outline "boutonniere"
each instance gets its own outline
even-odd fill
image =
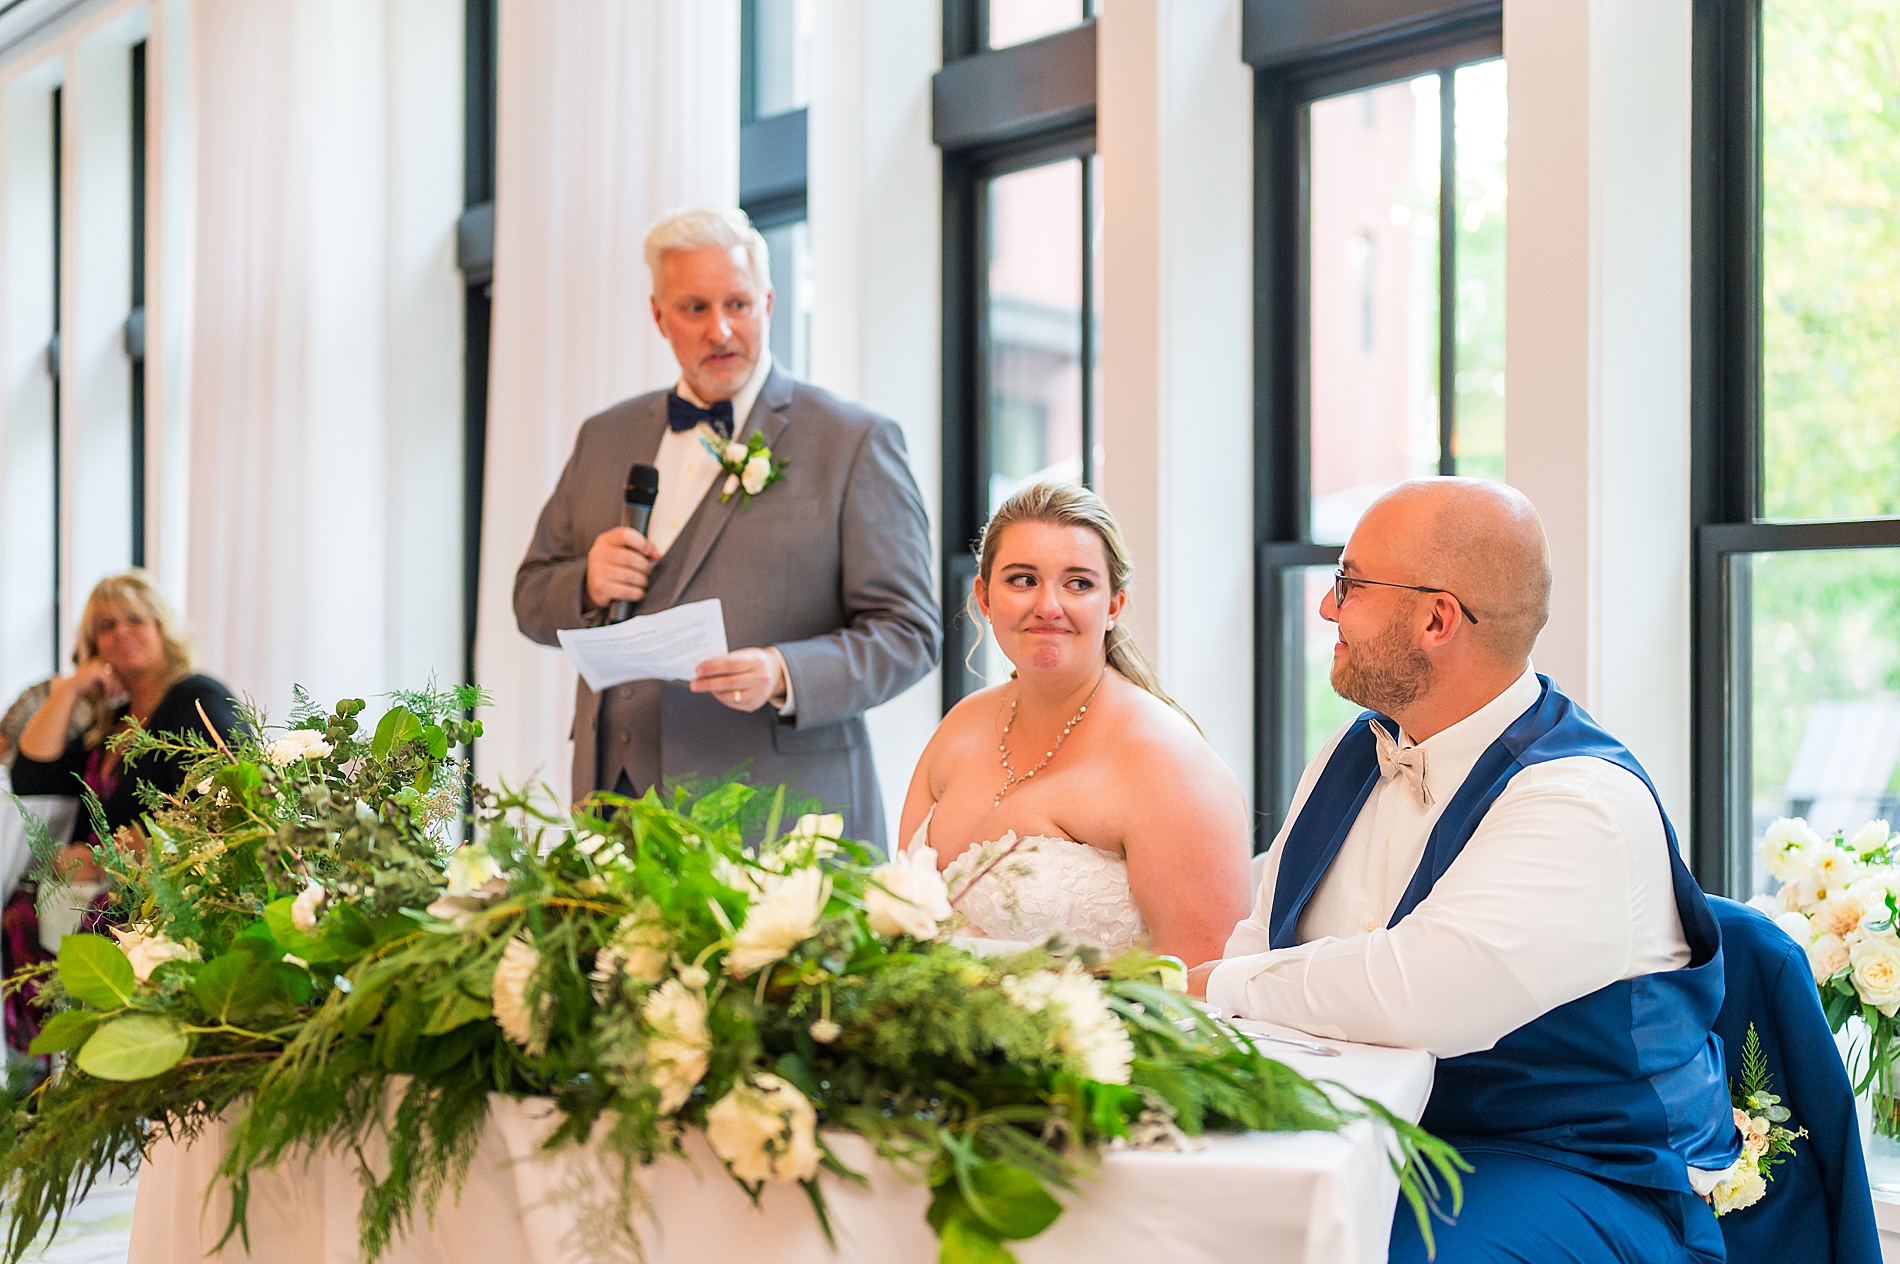
[[[769,486],[783,478],[788,461],[776,458],[760,432],[754,430],[745,442],[727,441],[709,427],[703,425],[699,428],[702,443],[726,472],[727,476],[719,497],[720,504],[726,503],[734,494],[743,490],[747,504]]]

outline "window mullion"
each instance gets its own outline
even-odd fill
[[[1094,194],[1090,156],[1086,154],[1077,159],[1081,167],[1080,286],[1080,327],[1079,344],[1081,434],[1081,482],[1084,487],[1094,488],[1097,480],[1094,457],[1096,429],[1096,402],[1094,398],[1094,279],[1093,272],[1094,236]]]
[[[1439,165],[1439,311],[1438,386],[1439,474],[1452,475],[1457,473],[1455,441],[1457,348],[1456,343],[1457,293],[1456,254],[1457,217],[1456,212],[1456,71],[1448,68],[1439,74],[1440,140]]]

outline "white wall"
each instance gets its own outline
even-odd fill
[[[932,570],[938,569],[941,495],[941,162],[931,140],[931,77],[941,63],[941,19],[934,6],[891,4],[876,0],[827,0],[817,8],[808,127],[808,206],[817,290],[813,317],[812,376],[815,383],[897,420],[904,429],[913,471],[932,524]],[[910,775],[940,716],[941,675],[934,671],[905,694],[868,714],[873,747],[890,826],[895,829]]]
[[[1507,258],[1506,476],[1537,504],[1550,535],[1557,578],[1551,621],[1536,649],[1536,664],[1578,698],[1644,762],[1674,820],[1686,823],[1689,804],[1689,243],[1690,3],[1682,0],[1506,0],[1504,16],[1510,111]]]
[[[1253,667],[1252,77],[1240,59],[1240,0],[1110,0],[1099,19],[1098,138],[1104,193],[1102,491],[1127,534],[1138,568],[1127,617],[1170,690],[1200,722],[1217,751],[1251,788]]]

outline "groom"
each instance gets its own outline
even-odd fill
[[[664,217],[645,240],[653,317],[680,365],[679,385],[624,401],[585,422],[515,579],[514,606],[520,631],[539,643],[557,644],[557,630],[599,624],[617,600],[646,615],[705,598],[720,598],[731,652],[701,662],[691,682],[634,681],[597,694],[579,682],[574,725],[573,797],[601,788],[634,795],[675,779],[721,775],[742,767],[757,786],[785,785],[845,811],[847,836],[885,845],[883,812],[863,714],[922,679],[939,657],[942,624],[932,595],[927,520],[897,424],[792,378],[773,362],[767,342],[773,300],[766,243],[739,210],[692,208]],[[783,464],[781,480],[736,488],[701,436],[711,432],[743,445],[756,434]],[[658,494],[645,533],[621,526],[624,485],[634,462],[658,467]]]
[[[1541,524],[1529,501],[1507,486],[1478,480],[1431,479],[1402,484],[1373,504],[1354,531],[1320,615],[1339,626],[1331,680],[1338,693],[1369,708],[1308,766],[1269,860],[1253,914],[1236,928],[1220,961],[1197,968],[1190,983],[1221,1010],[1343,1040],[1428,1048],[1440,1059],[1422,1125],[1456,1144],[1471,1164],[1461,1216],[1437,1231],[1438,1264],[1512,1260],[1719,1262],[1724,1241],[1699,1192],[1710,1189],[1739,1154],[1720,1044],[1710,1033],[1724,994],[1720,936],[1646,775],[1631,754],[1529,664],[1529,652],[1548,615],[1551,568]],[[1411,1214],[1404,1207],[1392,1225],[1391,1260],[1427,1259]]]

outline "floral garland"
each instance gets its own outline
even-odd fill
[[[233,1233],[242,1231],[251,1173],[317,1147],[388,1157],[377,1167],[360,1157],[362,1255],[371,1260],[463,1178],[494,1093],[552,1098],[561,1118],[549,1148],[597,1140],[612,1167],[618,1246],[640,1253],[637,1167],[680,1150],[682,1128],[700,1128],[733,1178],[756,1197],[765,1183],[801,1183],[824,1224],[822,1173],[860,1180],[826,1145],[826,1128],[860,1133],[881,1158],[932,1189],[929,1217],[948,1264],[1012,1260],[1006,1244],[1042,1232],[1100,1150],[1135,1138],[1226,1130],[1333,1130],[1365,1117],[1386,1126],[1401,1186],[1425,1233],[1440,1190],[1457,1206],[1461,1160],[1450,1148],[1368,1100],[1302,1078],[1164,987],[1161,959],[1038,949],[1002,959],[980,958],[948,942],[956,921],[934,864],[883,860],[841,834],[841,819],[807,814],[781,833],[785,799],[730,781],[633,801],[607,796],[568,813],[473,786],[474,819],[458,820],[463,779],[449,752],[480,729],[462,718],[479,697],[469,690],[401,696],[366,739],[359,730],[362,701],[299,709],[289,732],[219,745],[140,733],[125,740],[127,762],[158,751],[186,761],[191,792],[149,800],[144,854],[107,857],[128,929],[118,939],[73,934],[36,980],[53,1010],[35,1047],[60,1064],[0,1128],[0,1176],[14,1260],[113,1163],[135,1163],[153,1137],[189,1138],[210,1119],[225,1119]]]

